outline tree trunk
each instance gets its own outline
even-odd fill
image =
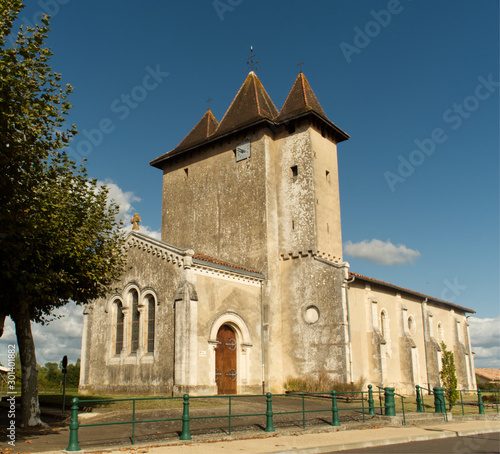
[[[20,426],[25,428],[33,426],[44,425],[40,418],[40,411],[38,395],[38,374],[35,351],[35,347],[32,333],[28,305],[25,301],[19,301],[18,310],[14,319],[21,363],[22,380],[21,395],[21,413]]]
[[[0,313],[0,336],[1,338],[4,332],[4,328],[5,324],[6,314]]]

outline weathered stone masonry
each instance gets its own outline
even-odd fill
[[[470,388],[476,385],[466,314],[473,310],[348,271],[349,264],[343,261],[337,155],[337,145],[350,137],[328,119],[303,73],[299,74],[281,110],[276,108],[257,76],[251,71],[219,124],[210,109],[177,147],[150,162],[163,172],[162,223],[161,242],[134,231],[127,238],[128,269],[117,286],[119,290],[85,309],[80,387],[82,392],[183,394],[282,392],[286,378],[325,373],[342,382],[361,380],[380,386],[393,386],[400,392],[411,392],[415,385],[438,386],[442,340],[455,354],[460,387]]]

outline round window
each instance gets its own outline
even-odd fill
[[[306,308],[304,315],[305,321],[310,324],[316,323],[319,319],[319,311],[317,307],[314,306],[310,306]]]

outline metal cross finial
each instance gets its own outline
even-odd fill
[[[301,60],[299,60],[299,64],[297,65],[298,67],[299,65],[300,73],[302,73],[302,65],[305,63]]]
[[[209,97],[208,98],[206,101],[208,105],[208,110],[210,110],[210,103],[213,99]]]
[[[132,230],[139,231],[139,224],[142,220],[143,219],[139,217],[138,213],[134,213],[134,215],[131,221],[131,222],[133,225]]]
[[[257,70],[257,66],[256,65],[260,62],[256,61],[254,63],[254,58],[256,55],[253,51],[253,46],[251,46],[251,49],[250,58],[247,62],[247,65],[249,65],[249,72],[254,72],[252,71]]]

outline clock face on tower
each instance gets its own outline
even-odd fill
[[[250,148],[251,148],[249,139],[237,145],[236,148],[235,152],[236,158],[236,162],[246,159],[250,157]]]

